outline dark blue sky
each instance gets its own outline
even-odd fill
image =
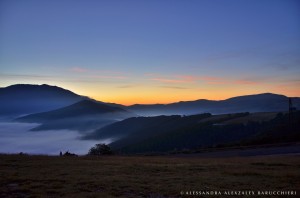
[[[294,0],[168,0],[138,0],[134,1],[126,0],[88,1],[78,0],[0,0],[0,87],[18,83],[48,83],[71,89],[76,92],[94,97],[100,100],[118,102],[127,104],[132,103],[165,102],[203,98],[218,99],[239,95],[264,92],[272,92],[300,96],[300,1]]]

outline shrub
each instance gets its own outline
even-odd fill
[[[111,149],[108,145],[104,144],[97,144],[89,150],[88,154],[91,155],[111,155],[114,153],[111,150]]]

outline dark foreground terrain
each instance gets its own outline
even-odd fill
[[[123,156],[99,157],[65,157],[43,156],[11,155],[0,155],[0,197],[149,197],[153,198],[158,197],[217,197],[209,195],[201,196],[181,195],[181,191],[202,191],[251,190],[257,193],[257,191],[276,190],[293,190],[300,194],[300,155],[294,155],[243,157],[212,158],[204,157],[200,158],[192,157],[155,157],[137,156],[127,157]],[[259,197],[258,196],[245,196],[243,197]],[[227,197],[218,195],[218,197]]]

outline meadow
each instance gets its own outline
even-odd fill
[[[295,155],[243,157],[218,158],[159,156],[108,156],[94,157],[90,156],[74,157],[14,155],[0,155],[0,197],[120,197],[148,197],[152,198],[173,197],[214,197],[216,196],[206,195],[199,196],[193,195],[186,195],[185,192],[196,191],[252,191],[256,192],[269,190],[274,191],[283,191],[290,190],[300,192],[300,156]],[[258,197],[249,195],[239,196],[233,196],[231,195],[227,197]],[[275,195],[269,197],[278,197]]]

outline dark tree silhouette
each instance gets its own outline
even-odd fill
[[[89,150],[88,154],[91,155],[112,155],[113,153],[108,145],[104,144],[97,144]]]

